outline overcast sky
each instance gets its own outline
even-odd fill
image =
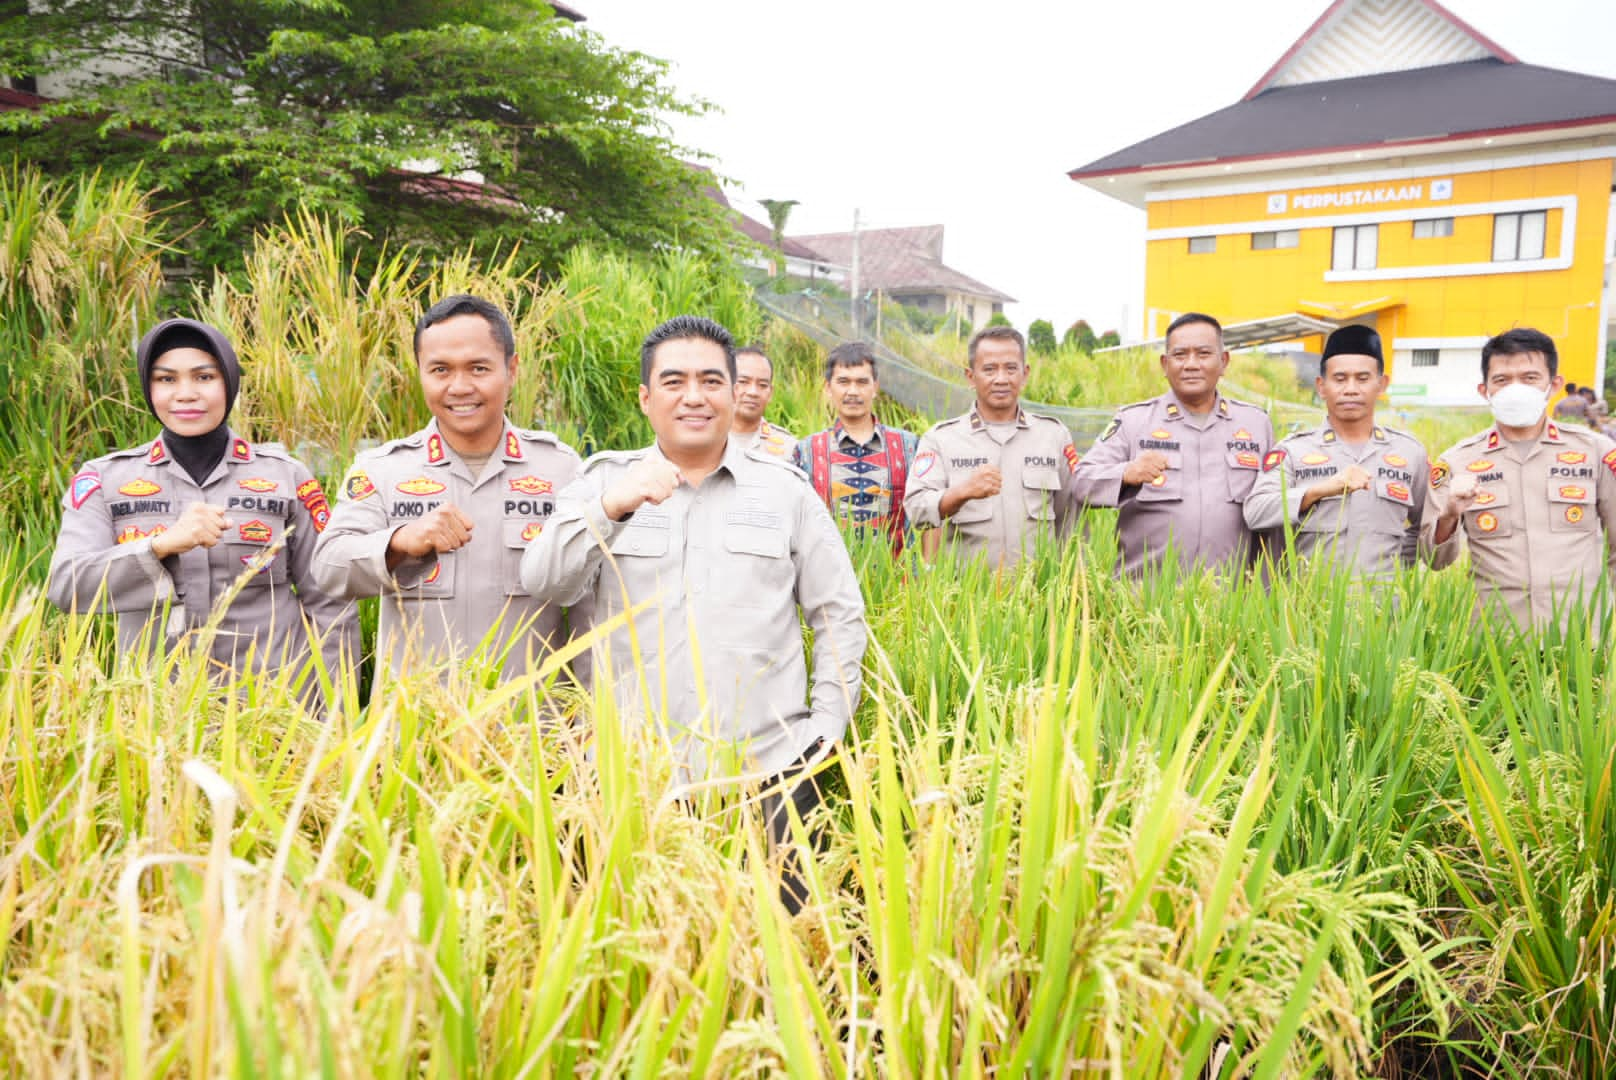
[[[610,43],[669,60],[675,87],[718,107],[706,117],[675,122],[677,139],[712,155],[735,205],[766,222],[756,198],[797,199],[787,232],[847,231],[857,207],[868,227],[945,224],[945,262],[1021,300],[1008,311],[1019,326],[1043,316],[1062,328],[1082,316],[1101,330],[1139,322],[1143,292],[1143,212],[1072,182],[1065,172],[1150,135],[1236,102],[1328,6],[1328,0],[1235,0],[1231,3],[1142,0],[1123,2],[1008,0],[985,4],[940,0],[684,0],[569,0]],[[1525,62],[1616,78],[1616,0],[1450,0],[1449,9]]]

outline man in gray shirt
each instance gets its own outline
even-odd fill
[[[560,497],[554,515],[521,560],[521,583],[537,599],[562,606],[593,598],[600,622],[631,613],[596,649],[596,685],[613,687],[621,723],[641,735],[655,734],[674,756],[676,782],[768,777],[762,809],[775,845],[787,837],[786,797],[803,813],[819,802],[817,786],[796,775],[831,750],[849,723],[858,697],[867,634],[863,602],[848,553],[826,507],[798,469],[729,437],[735,403],[735,358],[730,334],[711,320],[681,315],[654,329],[642,345],[639,400],[655,434],[655,443],[639,450],[597,453]],[[798,608],[813,633],[813,678],[810,692]],[[793,908],[803,897],[788,875],[782,898]]]

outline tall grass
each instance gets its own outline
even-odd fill
[[[11,576],[0,598],[0,746],[0,797],[14,810],[0,825],[0,915],[7,994],[0,1057],[17,1076],[76,1061],[88,1071],[250,1073],[568,1075],[585,1070],[613,1074],[973,1075],[1100,1071],[1122,1076],[1366,1074],[1379,1061],[1379,1003],[1415,1001],[1434,1031],[1453,1003],[1431,968],[1439,933],[1384,869],[1323,860],[1290,867],[1282,840],[1302,821],[1279,679],[1242,668],[1240,645],[1213,644],[1218,617],[1237,605],[1277,618],[1281,607],[1243,585],[1167,634],[1194,661],[1181,666],[1114,663],[1120,627],[1145,615],[1149,599],[1087,569],[1088,549],[1039,561],[1025,578],[995,585],[978,570],[943,571],[904,586],[880,579],[868,702],[847,745],[803,915],[784,916],[752,803],[726,793],[688,804],[666,798],[667,762],[652,746],[618,738],[609,701],[589,701],[577,732],[510,723],[514,707],[534,709],[548,673],[491,691],[477,672],[428,672],[381,688],[362,712],[349,685],[330,724],[308,722],[287,677],[213,688],[202,653],[183,653],[152,673],[124,664],[105,673],[91,646],[96,624],[49,619]],[[1024,600],[1018,651],[994,634]],[[929,636],[903,632],[910,618],[934,626]]]
[[[6,386],[5,422],[0,424],[0,457],[11,464],[0,478],[0,530],[31,552],[47,546],[53,533],[54,508],[76,462],[108,449],[139,426],[145,410],[130,362],[135,341],[155,317],[162,280],[160,257],[164,249],[159,228],[134,179],[109,180],[94,173],[69,184],[48,180],[36,171],[14,163],[0,171],[0,374]]]

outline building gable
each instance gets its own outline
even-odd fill
[[[1271,88],[1299,85],[1486,59],[1515,63],[1515,57],[1432,0],[1336,0],[1244,97],[1246,101]]]

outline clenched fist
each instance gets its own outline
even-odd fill
[[[602,494],[602,506],[608,518],[619,522],[647,503],[658,505],[670,497],[683,480],[678,468],[663,458],[648,456],[637,460],[613,486]]]
[[[151,551],[159,558],[180,554],[198,547],[211,548],[216,545],[229,525],[223,508],[202,502],[190,504],[174,524],[152,538]]]
[[[1164,474],[1169,465],[1169,459],[1164,452],[1157,450],[1147,450],[1127,464],[1122,475],[1123,484],[1131,486],[1138,486],[1147,484]]]
[[[985,464],[976,468],[973,473],[955,487],[964,501],[991,497],[1000,493],[1003,481],[1002,474],[998,467],[990,464]]]
[[[418,558],[455,551],[470,541],[474,523],[468,515],[452,504],[445,504],[425,515],[421,520],[399,528],[391,536],[388,546],[389,555]]]

